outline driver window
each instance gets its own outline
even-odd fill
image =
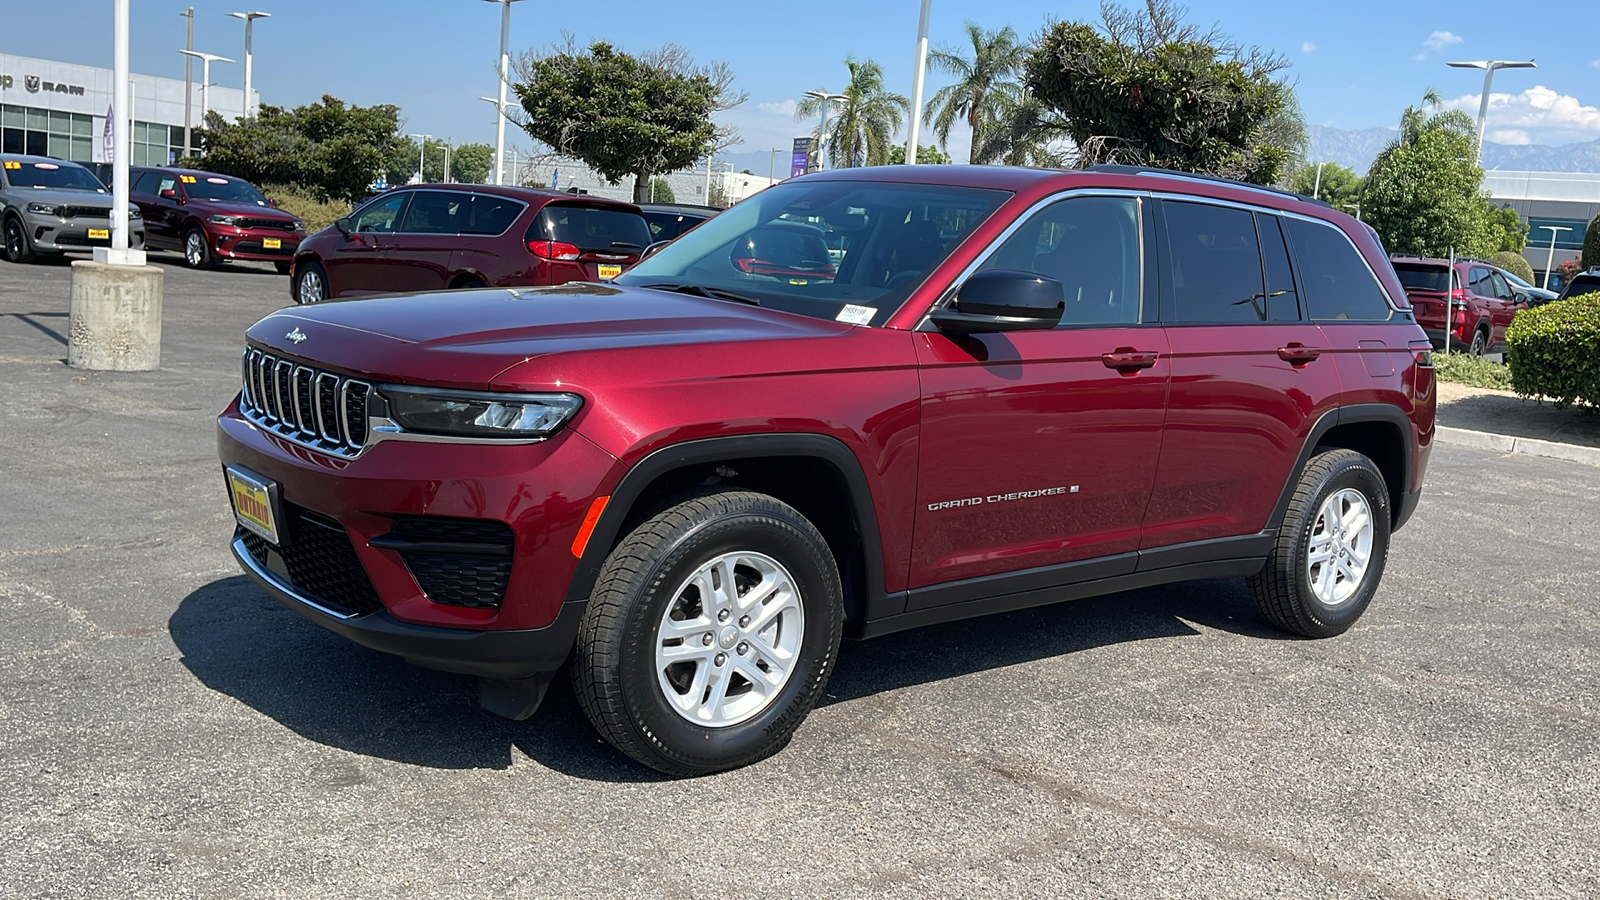
[[[353,232],[393,232],[400,212],[408,198],[407,193],[399,193],[367,206],[359,213],[353,223]]]
[[[1059,201],[1032,217],[1017,230],[980,266],[979,270],[1012,269],[1036,273],[1062,282],[1066,299],[1061,326],[1138,323],[1141,299],[1140,214],[1137,199],[1122,197],[1077,197]]]
[[[1512,288],[1507,280],[1498,272],[1492,272],[1491,275],[1493,282],[1495,295],[1501,299],[1514,302],[1516,301],[1516,293]]]

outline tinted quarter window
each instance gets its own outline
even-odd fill
[[[467,219],[467,211],[470,205],[470,194],[445,191],[415,191],[399,230],[404,233],[423,234],[459,234]]]
[[[1201,204],[1166,202],[1163,207],[1166,217],[1176,321],[1192,323],[1265,321],[1267,317],[1261,257],[1253,214],[1245,210]]]
[[[1283,225],[1293,248],[1301,282],[1301,288],[1311,318],[1317,320],[1385,321],[1394,314],[1385,295],[1364,260],[1347,237],[1335,227],[1301,219],[1284,218]]]
[[[509,198],[484,194],[475,194],[472,199],[468,223],[461,233],[476,235],[501,235],[513,224],[524,208],[523,204]]]
[[[1270,215],[1257,215],[1257,223],[1261,242],[1266,283],[1269,318],[1274,321],[1297,321],[1301,317],[1289,258],[1279,217]]]
[[[1061,320],[1062,326],[1093,324],[1137,323],[1141,300],[1141,268],[1140,213],[1137,199],[1121,197],[1077,197],[1056,202],[1027,221],[984,262],[980,269],[1015,269],[1037,273],[1063,283],[1066,307]]]
[[[578,205],[550,204],[541,211],[533,227],[535,233],[528,239],[555,241],[572,244],[585,251],[617,252],[641,251],[651,243],[650,231],[643,217],[637,213],[622,210]]]

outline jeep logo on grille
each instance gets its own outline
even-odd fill
[[[304,333],[297,326],[292,330],[286,334],[286,338],[297,345],[307,339],[308,336]]]

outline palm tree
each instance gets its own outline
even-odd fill
[[[872,60],[859,61],[848,56],[845,61],[850,73],[848,85],[839,93],[847,99],[841,102],[824,97],[807,97],[797,104],[795,114],[796,121],[818,116],[828,107],[830,115],[828,133],[824,142],[830,165],[836,168],[887,164],[893,136],[909,113],[909,101],[902,95],[885,91],[881,66]],[[820,141],[823,137],[820,122],[813,136]]]
[[[995,106],[993,119],[974,141],[971,156],[974,163],[1047,168],[1066,168],[1074,163],[1073,154],[1065,146],[1068,128],[1035,98],[1022,94],[1018,97],[1001,96]]]
[[[987,137],[986,132],[1001,119],[1003,104],[1017,105],[1022,101],[1022,90],[1016,79],[1029,50],[1018,41],[1016,32],[1009,26],[989,32],[969,20],[964,26],[972,52],[969,57],[944,45],[930,54],[928,61],[930,68],[957,76],[957,82],[939,90],[924,107],[923,118],[931,121],[932,129],[941,146],[947,146],[950,131],[958,119],[963,119],[973,132],[968,162],[974,164],[992,163],[995,158],[982,156],[979,149]]]

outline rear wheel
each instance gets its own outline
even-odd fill
[[[191,226],[184,235],[183,254],[185,263],[188,267],[196,269],[211,268],[214,264],[214,257],[209,248],[205,232],[197,226]]]
[[[1291,499],[1273,551],[1262,571],[1249,579],[1248,585],[1257,609],[1278,627],[1308,637],[1328,637],[1343,633],[1359,619],[1371,601],[1382,575],[1390,537],[1391,510],[1388,491],[1381,473],[1367,457],[1352,450],[1338,449],[1318,453],[1307,465]]]
[[[328,290],[325,271],[321,265],[313,260],[308,260],[300,264],[294,278],[294,297],[297,303],[304,305],[315,304],[328,298]]]
[[[14,263],[29,263],[35,261],[36,257],[25,229],[20,219],[13,215],[5,219],[3,227],[4,252],[7,260]]]
[[[463,276],[451,285],[452,289],[456,289],[460,290],[482,288],[486,286],[485,282],[480,278],[473,276]]]
[[[1488,340],[1488,332],[1481,328],[1475,331],[1475,332],[1469,348],[1469,353],[1473,356],[1482,356],[1487,352]]]
[[[824,538],[797,510],[767,495],[741,491],[722,491],[680,502],[636,527],[607,558],[580,626],[573,675],[576,693],[591,723],[614,747],[647,766],[675,776],[701,775],[747,765],[782,749],[811,709],[831,673],[842,630],[842,591],[837,567]]]

